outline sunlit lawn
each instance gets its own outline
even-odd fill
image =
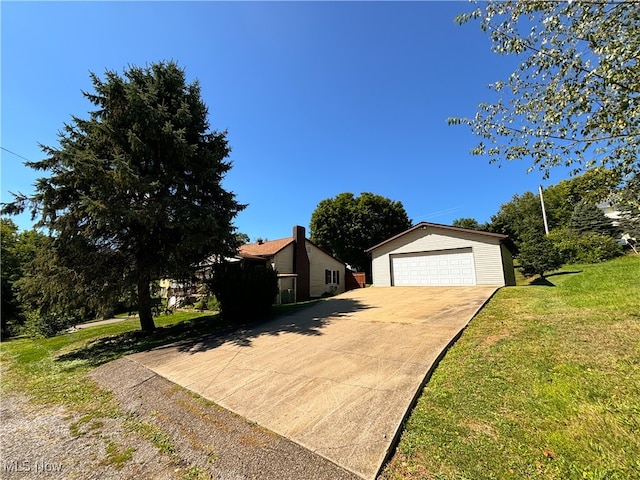
[[[604,264],[571,266],[548,278],[550,285],[521,286],[502,289],[471,323],[455,346],[448,352],[432,376],[407,423],[395,456],[384,472],[385,479],[421,478],[428,479],[628,479],[640,477],[640,257],[628,256]]]
[[[548,278],[550,285],[529,285],[501,289],[473,321],[438,366],[409,419],[394,458],[382,473],[385,479],[506,479],[517,478],[572,479],[621,479],[640,478],[640,298],[640,257],[628,256],[604,264],[571,266]],[[115,358],[171,342],[231,329],[215,315],[192,312],[159,317],[156,322],[161,328],[151,336],[141,334],[136,318],[46,339],[20,339],[2,343],[2,391],[21,391],[41,403],[67,406],[82,418],[70,426],[72,431],[85,423],[121,414],[108,392],[99,388],[85,376],[91,369]]]

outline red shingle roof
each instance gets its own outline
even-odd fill
[[[277,239],[279,240],[266,241],[261,244],[257,243],[242,245],[239,249],[239,257],[254,256],[266,257],[274,255],[294,241],[294,237],[287,237],[289,238]]]

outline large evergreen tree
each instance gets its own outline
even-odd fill
[[[568,226],[570,229],[578,233],[592,232],[607,236],[615,237],[619,234],[619,230],[607,216],[596,206],[587,202],[580,202],[575,207],[572,215],[569,221]]]
[[[47,228],[52,234],[52,260],[56,269],[95,295],[102,290],[136,288],[141,327],[143,331],[152,331],[155,327],[152,315],[150,289],[150,281],[166,276],[185,277],[194,264],[213,254],[225,255],[233,253],[237,245],[232,220],[243,207],[236,202],[233,194],[224,190],[220,184],[232,165],[226,159],[230,151],[225,132],[210,131],[207,108],[201,98],[199,83],[186,83],[185,71],[172,62],[156,63],[146,67],[129,67],[121,75],[114,71],[106,71],[104,80],[91,73],[95,93],[82,93],[96,107],[85,120],[74,116],[59,135],[59,147],[42,147],[48,158],[26,165],[50,175],[38,179],[33,196],[18,195],[13,203],[4,207],[9,214],[30,207],[38,226]]]

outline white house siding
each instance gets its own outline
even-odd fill
[[[502,262],[502,247],[498,238],[474,235],[470,233],[438,229],[434,227],[428,227],[424,229],[416,229],[379,247],[372,252],[373,285],[386,286],[391,286],[391,263],[390,254],[397,254],[417,252],[440,251],[444,253],[448,250],[460,249],[471,247],[473,254],[477,285],[506,285]]]
[[[345,290],[345,265],[331,256],[319,249],[309,242],[306,242],[307,252],[310,263],[310,297],[320,297],[326,292],[330,291],[330,285],[325,284],[325,270],[339,270],[339,282],[335,293],[343,293]]]

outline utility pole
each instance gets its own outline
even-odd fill
[[[547,219],[545,207],[543,196],[542,186],[540,184],[539,187],[539,193],[542,210],[543,217],[545,230],[545,234],[548,235],[549,231]]]

